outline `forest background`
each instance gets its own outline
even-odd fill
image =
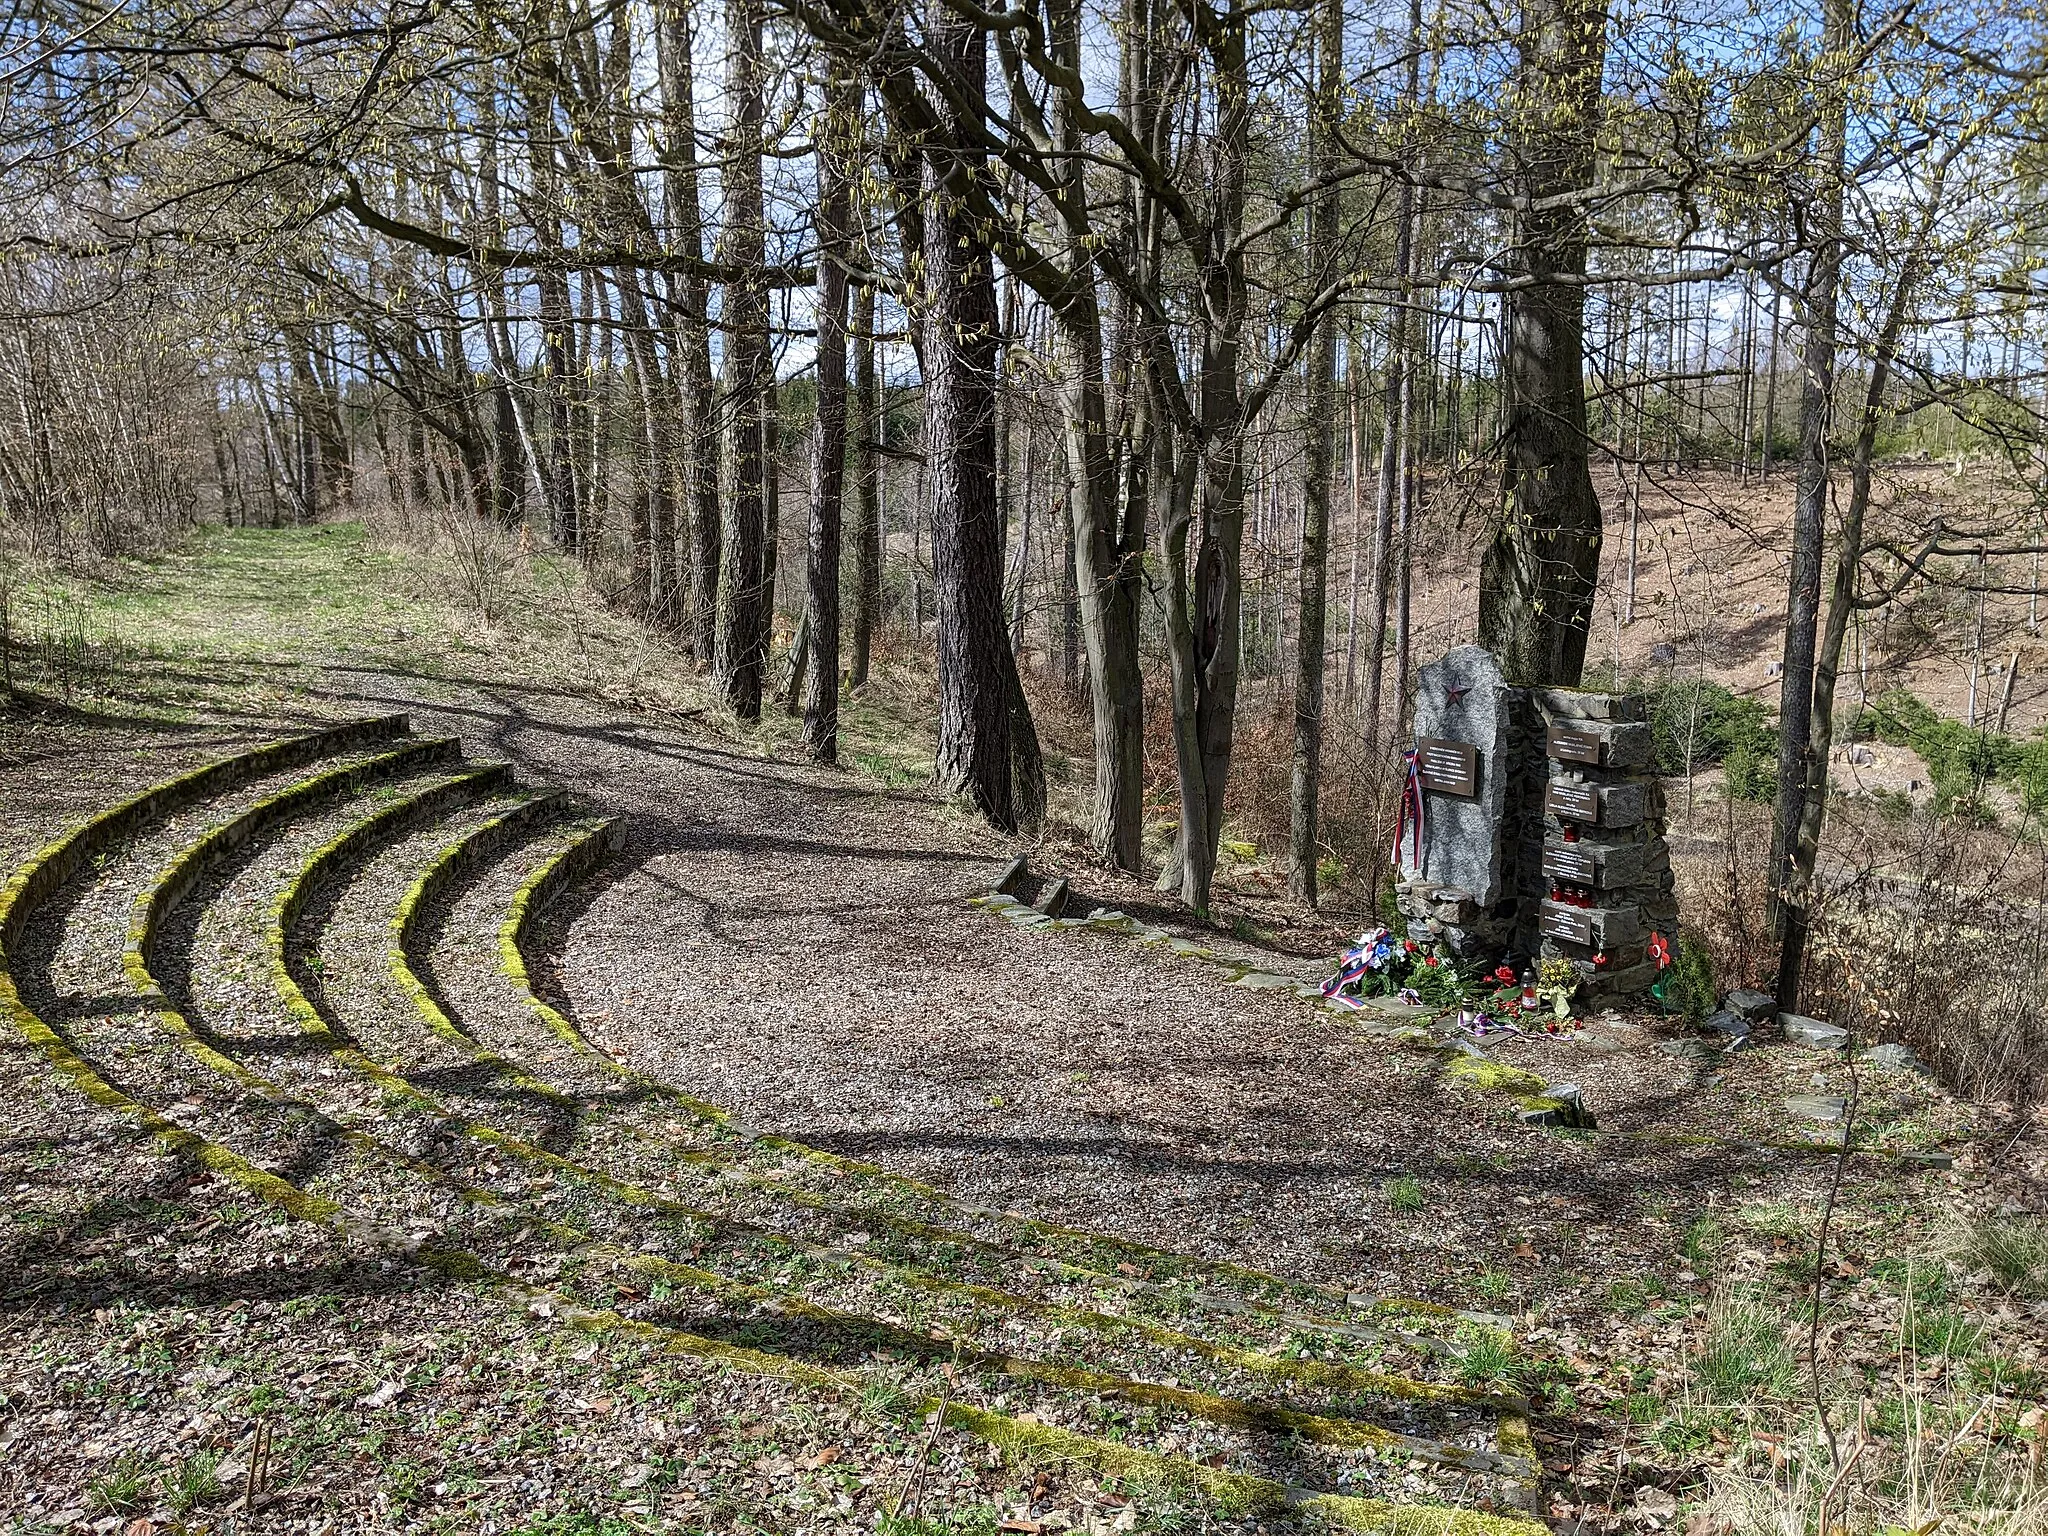
[[[896,688],[932,723],[934,777],[1000,828],[1067,840],[1201,912],[1268,886],[1353,925],[1378,912],[1414,667],[1477,638],[1521,681],[1635,687],[1653,694],[1697,998],[1745,982],[1916,1047],[1968,1095],[2031,1101],[2045,1066],[2039,978],[2048,971],[2048,647],[2041,642],[2048,333],[2041,274],[2042,33],[2032,8],[1963,4],[1241,3],[874,6],[854,0],[367,6],[276,2],[195,6],[16,5],[7,13],[0,177],[0,645],[6,692],[48,685],[97,644],[54,576],[172,547],[198,524],[280,525],[356,516],[448,568],[487,625],[522,565],[556,561],[713,678],[733,719],[801,713],[807,750],[834,759],[843,699]]]

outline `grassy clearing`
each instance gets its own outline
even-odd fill
[[[11,688],[87,711],[181,722],[223,715],[295,716],[361,712],[387,678],[431,699],[440,684],[551,688],[638,713],[683,717],[726,736],[741,749],[772,757],[799,749],[801,722],[770,699],[757,725],[732,720],[709,679],[663,636],[602,604],[575,563],[496,534],[443,535],[424,545],[404,543],[360,522],[278,529],[206,528],[162,558],[111,562],[86,575],[45,567],[20,574],[10,586],[7,661]],[[932,760],[928,680],[884,649],[870,684],[842,701],[841,762],[882,791],[918,791],[931,782]],[[770,683],[782,680],[781,651],[771,656]],[[479,537],[497,540],[487,560],[472,545]]]

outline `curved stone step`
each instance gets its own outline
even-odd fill
[[[1254,1409],[1235,1399],[1143,1382],[1133,1384],[1114,1375],[986,1351],[957,1336],[949,1342],[985,1361],[1004,1361],[1006,1373],[1062,1382],[1147,1400],[1179,1400],[1204,1416],[1227,1422],[1286,1422],[1307,1438],[1332,1443],[1365,1443],[1405,1447],[1406,1454],[1451,1465],[1523,1473],[1529,1470],[1520,1401],[1469,1389],[1449,1388],[1326,1362],[1286,1360],[1222,1345],[1142,1321],[1055,1305],[988,1286],[961,1286],[898,1259],[871,1267],[926,1290],[951,1294],[1094,1336],[1101,1343],[1111,1343],[1118,1334],[1137,1334],[1150,1350],[1165,1350],[1180,1361],[1170,1369],[1184,1371],[1191,1352],[1253,1374],[1254,1391],[1262,1380],[1268,1389],[1312,1383],[1329,1391],[1482,1407],[1499,1417],[1502,1444],[1490,1453],[1357,1426],[1355,1422],[1262,1402]],[[404,900],[394,927],[408,942],[392,960],[437,1035],[461,1040],[476,1059],[503,1068],[508,1080],[530,1085],[532,1078],[506,1058],[464,1034],[418,976],[407,945],[417,939],[411,919],[438,872],[462,861],[480,862],[465,854],[504,840],[504,829],[517,818],[517,812],[489,821],[447,847]],[[523,884],[504,935],[509,953],[517,954],[516,926],[531,909],[535,892],[571,861],[590,858],[607,824],[594,822]],[[639,1262],[654,1266],[671,1284],[764,1300],[773,1293],[767,1288],[645,1256]],[[612,1194],[708,1224],[732,1223],[729,1214],[669,1200],[646,1188],[612,1185]],[[901,1335],[902,1330],[830,1309],[785,1301],[784,1309],[841,1326]],[[734,1177],[769,1186],[777,1198],[801,1200],[815,1209],[843,1211],[832,1203],[783,1188],[720,1159]],[[841,1256],[798,1238],[793,1245],[814,1255]],[[959,1242],[965,1235],[941,1230],[937,1235]],[[928,1234],[933,1230],[911,1222],[898,1225]],[[1119,1366],[1127,1372],[1141,1368],[1126,1359]],[[472,1122],[461,1127],[472,1135],[480,1128]],[[691,1150],[684,1155],[698,1160],[707,1154]],[[772,1242],[776,1234],[754,1234]],[[928,1350],[929,1341],[911,1335]]]
[[[973,1204],[907,1176],[745,1125],[728,1111],[622,1064],[536,991],[523,947],[534,916],[569,880],[595,866],[617,829],[612,822],[594,823],[533,871],[514,893],[499,932],[500,967],[521,993],[521,1005],[546,1032],[616,1079],[677,1108],[713,1132],[734,1138],[777,1179],[818,1177],[810,1195],[787,1189],[784,1198],[814,1200],[822,1207],[852,1212],[917,1240],[965,1245],[1099,1291],[1129,1292],[1152,1315],[1192,1322],[1217,1313],[1230,1317],[1234,1332],[1271,1319],[1279,1346],[1292,1334],[1313,1333],[1373,1343],[1396,1343],[1422,1357],[1459,1353],[1449,1333],[1466,1322],[1497,1328],[1499,1320],[1425,1302],[1361,1297],[1220,1261],[1206,1260]],[[742,1159],[714,1146],[693,1154],[738,1167]],[[1303,1308],[1302,1301],[1347,1303],[1345,1315]],[[1432,1324],[1445,1331],[1436,1335],[1414,1331]],[[1189,1276],[1207,1282],[1190,1288]]]
[[[311,1199],[297,1186],[259,1168],[223,1147],[170,1124],[163,1115],[118,1092],[55,1036],[19,1006],[15,997],[14,1020],[81,1086],[101,1102],[130,1111],[183,1148],[264,1197],[311,1220],[346,1222],[336,1202]],[[942,1408],[942,1415],[957,1421],[964,1419],[997,1443],[1022,1443],[1042,1451],[1049,1439],[1093,1466],[1104,1456],[1117,1465],[1168,1465],[1219,1492],[1238,1496],[1257,1495],[1255,1503],[1300,1504],[1293,1491],[1269,1481],[1222,1473],[1100,1443],[1008,1419],[961,1403]],[[1376,1527],[1407,1524],[1408,1510],[1313,1494],[1305,1501],[1350,1525],[1363,1517]],[[472,1256],[452,1249],[422,1251],[422,1257],[447,1271],[514,1286],[521,1284],[491,1272]],[[1421,1510],[1432,1529],[1473,1530],[1504,1528],[1496,1521],[1459,1511]],[[666,1329],[663,1335],[684,1350],[705,1346],[732,1364],[732,1348]],[[159,891],[180,878],[180,867],[189,859],[204,859],[206,844],[219,838],[218,828],[186,852],[158,884]],[[145,973],[153,934],[145,930],[134,949],[143,957]],[[155,890],[143,900],[146,911],[168,905]],[[19,903],[0,905],[0,925],[9,920]],[[769,1365],[774,1373],[787,1374],[793,1366],[780,1360]],[[15,996],[11,977],[6,981],[10,998]]]
[[[1059,1307],[985,1287],[962,1285],[892,1262],[862,1256],[850,1261],[923,1292],[954,1295],[971,1303],[1048,1320],[1064,1329],[1135,1334],[1150,1348],[1205,1355],[1240,1368],[1249,1365],[1270,1384],[1307,1382],[1355,1394],[1514,1413],[1519,1406],[1486,1394],[1424,1384],[1327,1363],[1280,1361],[1128,1320]],[[1519,1457],[1400,1434],[1351,1420],[1130,1379],[1126,1376],[977,1350],[967,1339],[950,1339],[948,1343],[1013,1374],[1066,1385],[1079,1390],[1112,1391],[1138,1401],[1170,1401],[1214,1422],[1269,1425],[1285,1421],[1291,1432],[1326,1443],[1379,1446],[1443,1464],[1498,1473],[1526,1471]],[[574,1178],[593,1182],[614,1199],[703,1225],[708,1234],[741,1227],[727,1213],[689,1206],[504,1133],[494,1125],[458,1116],[406,1078],[348,1046],[299,992],[292,1008],[350,1070],[369,1077],[390,1093],[411,1097],[423,1113],[439,1117],[449,1130]],[[547,807],[519,807],[487,820],[443,848],[401,901],[393,931],[406,936],[447,870],[478,861],[491,846],[506,840]],[[775,1295],[769,1288],[644,1254],[637,1257],[676,1285],[759,1301]],[[402,952],[393,960],[415,1002],[423,1002],[436,1034],[465,1042],[477,1059],[503,1066],[504,1059],[475,1045],[439,1007]],[[930,1339],[861,1315],[785,1299],[780,1308],[859,1333],[916,1339],[928,1352]],[[753,1229],[748,1238],[844,1263],[846,1256],[775,1232]],[[283,924],[272,923],[272,968],[278,970]]]

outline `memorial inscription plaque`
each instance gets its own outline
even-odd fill
[[[1597,765],[1603,761],[1603,741],[1597,734],[1553,724],[1548,727],[1547,740],[1548,755],[1558,761]]]
[[[1477,796],[1477,752],[1473,744],[1439,738],[1420,738],[1417,743],[1420,773],[1424,788],[1438,793],[1466,798]]]
[[[1554,780],[1547,785],[1546,810],[1563,820],[1589,824],[1598,824],[1599,802],[1597,790],[1593,785]]]
[[[1589,852],[1573,846],[1550,844],[1544,848],[1542,871],[1545,876],[1576,884],[1590,886],[1599,884],[1599,866]]]
[[[1562,906],[1547,902],[1543,904],[1539,930],[1544,936],[1583,945],[1592,943],[1592,915],[1589,910]]]

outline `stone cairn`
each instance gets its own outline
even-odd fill
[[[1654,981],[1657,968],[1647,949],[1653,931],[1672,937],[1678,914],[1646,702],[1641,696],[1509,685],[1489,651],[1466,645],[1419,670],[1415,729],[1425,811],[1421,849],[1405,838],[1398,849],[1397,905],[1413,940],[1441,947],[1465,962],[1526,964],[1531,958],[1568,958],[1581,976],[1581,999],[1596,1006],[1639,995]]]

